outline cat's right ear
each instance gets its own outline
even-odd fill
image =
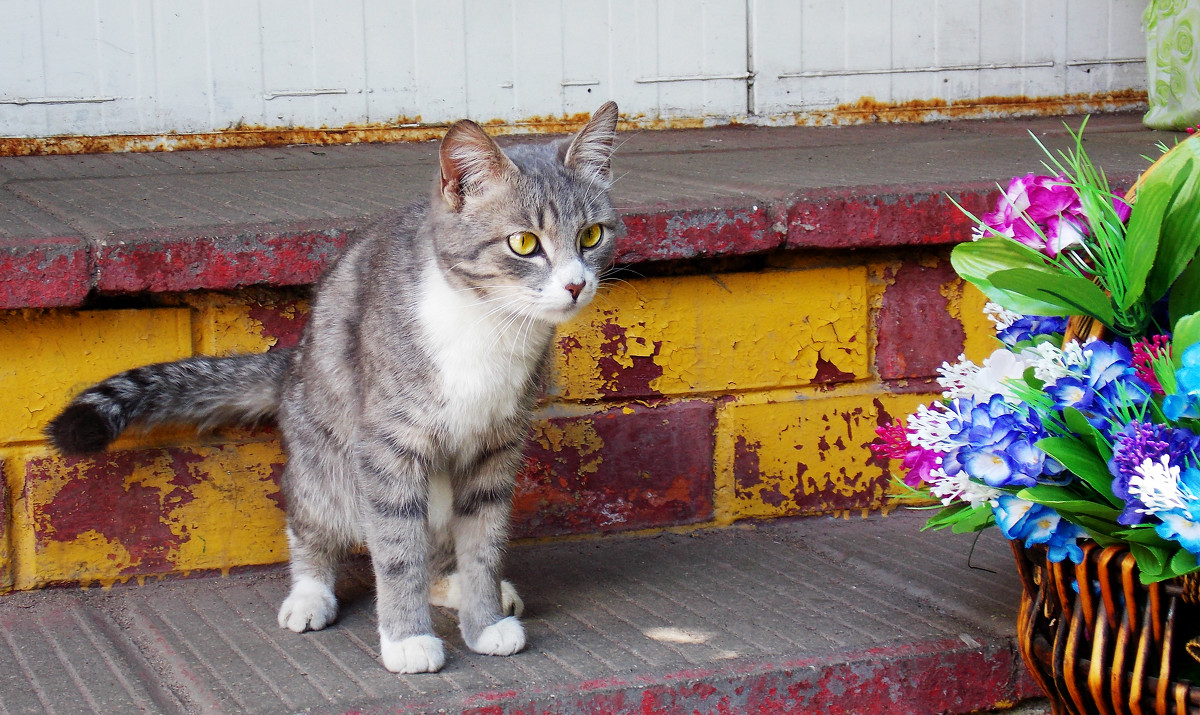
[[[481,191],[488,183],[499,179],[508,171],[515,171],[515,167],[496,144],[479,125],[469,120],[460,120],[451,126],[441,143],[439,153],[441,175],[440,194],[453,211],[460,211],[467,196]]]

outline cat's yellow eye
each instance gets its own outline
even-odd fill
[[[527,256],[531,255],[537,251],[539,246],[539,242],[538,238],[534,233],[526,231],[515,233],[509,236],[508,242],[510,247],[513,252],[520,256]]]
[[[582,248],[587,249],[595,247],[600,242],[603,235],[603,230],[600,224],[594,224],[581,230],[579,234],[579,243]]]

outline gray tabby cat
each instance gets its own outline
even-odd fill
[[[619,220],[609,199],[617,110],[612,102],[603,105],[570,143],[514,146],[505,153],[473,122],[462,120],[450,127],[439,148],[440,171],[429,201],[411,206],[349,244],[318,285],[302,343],[294,350],[225,358],[195,358],[129,370],[85,390],[46,428],[53,445],[66,454],[101,451],[130,424],[195,423],[203,425],[251,423],[277,415],[288,454],[282,485],[286,499],[293,588],[279,611],[279,625],[297,632],[322,629],[336,618],[335,573],[348,549],[365,541],[374,567],[382,661],[394,673],[434,672],[444,666],[443,642],[433,633],[429,602],[458,608],[462,636],[474,652],[511,655],[526,645],[517,592],[499,577],[517,471],[539,389],[546,375],[555,328],[590,301],[613,254]]]

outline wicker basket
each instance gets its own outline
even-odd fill
[[[1013,549],[1023,586],[1018,622],[1018,640],[1025,664],[1052,702],[1054,713],[1158,713],[1200,713],[1200,688],[1176,675],[1194,661],[1185,642],[1200,632],[1200,612],[1196,597],[1200,580],[1188,577],[1146,586],[1140,584],[1135,557],[1124,547],[1101,548],[1094,543],[1083,544],[1084,558],[1081,564],[1048,562],[1044,548],[1027,549],[1013,541]]]

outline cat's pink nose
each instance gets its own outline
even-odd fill
[[[569,283],[564,286],[567,291],[571,293],[573,301],[578,299],[580,294],[585,287],[585,283],[582,282],[578,283]]]

